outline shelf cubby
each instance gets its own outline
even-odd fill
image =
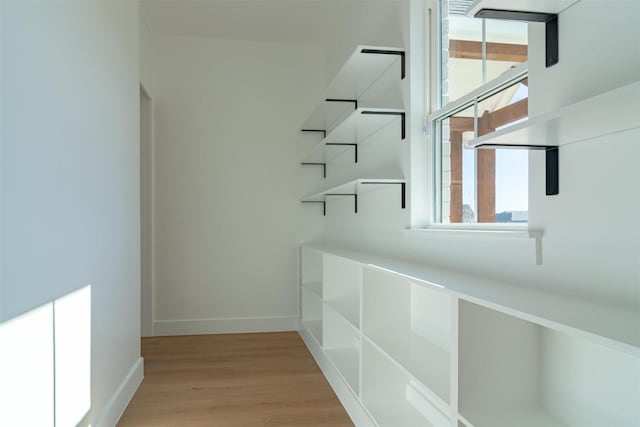
[[[358,395],[359,389],[359,370],[360,348],[360,336],[358,330],[353,327],[347,320],[329,306],[325,305],[323,311],[323,348],[328,357],[354,392]]]
[[[427,284],[412,280],[397,274],[366,266],[363,271],[363,333],[412,375],[426,386],[436,396],[431,398],[442,408],[450,403],[451,339],[452,313],[451,309],[452,297],[446,293],[433,289]]]
[[[323,342],[323,308],[322,301],[317,294],[303,287],[301,294],[301,318],[303,326],[306,328],[321,346]]]
[[[362,277],[361,266],[357,263],[347,259],[329,254],[325,254],[323,264],[323,294],[324,302],[348,321],[354,327],[358,330],[360,323],[360,293]]]
[[[322,283],[322,271],[323,253],[308,247],[302,246],[300,253],[300,265],[301,281],[302,285],[317,283]]]
[[[362,344],[363,358],[361,399],[365,407],[369,412],[379,427],[450,427],[451,423],[448,416],[439,411],[423,394],[422,385],[401,369],[387,356],[381,352],[365,338]]]
[[[640,376],[640,360],[636,357],[485,307],[462,300],[459,307],[459,413],[473,427],[571,427],[630,426],[640,425],[640,413],[638,383]]]

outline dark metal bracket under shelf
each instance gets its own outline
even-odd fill
[[[558,14],[539,12],[522,11],[495,9],[480,9],[474,16],[477,18],[508,20],[545,23],[545,44],[546,68],[550,67],[558,63],[559,59],[558,17]]]
[[[357,99],[343,99],[331,98],[327,98],[326,97],[325,102],[345,103],[353,103],[354,105],[354,110],[357,110],[358,108],[358,103]]]
[[[301,165],[306,166],[322,166],[323,170],[323,178],[326,178],[326,163],[316,162],[302,162]]]
[[[406,137],[406,116],[405,112],[391,111],[373,111],[365,110],[360,113],[366,115],[382,115],[401,116],[401,138],[403,141]]]
[[[302,132],[318,132],[323,133],[323,139],[326,138],[327,132],[326,130],[322,129],[301,129]]]
[[[350,146],[354,147],[354,163],[358,163],[358,144],[354,143],[327,143],[324,145],[329,146]]]
[[[395,55],[400,56],[401,62],[401,79],[403,80],[405,77],[405,52],[401,51],[381,49],[369,49],[365,48],[361,50],[361,53],[366,54],[374,54]]]
[[[302,201],[302,203],[322,203],[323,207],[323,216],[326,216],[326,197],[339,196],[337,197],[343,196],[354,197],[354,213],[358,213],[358,193],[328,193],[324,195],[325,200],[319,201]],[[401,208],[404,209],[406,208],[406,183],[402,182],[398,182],[396,183],[392,182],[370,181],[364,181],[359,184],[366,185],[366,184],[373,185],[401,185]]]
[[[475,147],[479,149],[493,149],[508,148],[534,150],[545,150],[545,157],[546,195],[549,196],[559,194],[559,147],[557,146],[520,145],[500,144],[493,144],[489,143]]]

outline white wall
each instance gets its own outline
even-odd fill
[[[138,5],[134,2],[40,2],[2,1],[1,64],[1,208],[2,250],[0,292],[0,334],[3,362],[13,359],[13,364],[2,363],[0,390],[3,396],[0,425],[52,425],[54,391],[46,385],[54,376],[53,359],[31,349],[48,349],[53,355],[53,312],[58,321],[67,316],[55,331],[56,347],[55,378],[57,425],[113,425],[142,375],[139,340],[139,114]],[[86,375],[88,389],[74,389],[74,376]],[[59,364],[63,359],[77,367],[76,374]],[[14,383],[3,374],[19,373]],[[31,382],[28,372],[43,373]],[[26,408],[16,420],[14,408]],[[30,335],[30,326],[44,333]],[[81,297],[60,299],[69,293]],[[63,408],[69,418],[60,419]],[[68,312],[76,304],[77,313]],[[25,382],[29,390],[20,389]]]
[[[314,233],[302,227],[305,216],[319,219],[312,228],[322,225],[321,209],[300,205],[301,175],[321,177],[319,169],[302,169],[299,163],[303,146],[300,125],[322,92],[324,58],[322,48],[301,45],[160,36],[154,38],[154,123],[154,194],[155,310],[154,333],[158,335],[288,329],[294,329],[297,315],[297,249],[301,234]]]
[[[152,97],[154,88],[153,83],[154,70],[153,67],[153,33],[147,18],[142,7],[140,7],[139,21],[140,31],[140,82],[150,96]]]
[[[539,152],[531,154],[530,191],[530,226],[542,231],[543,266],[535,266],[535,242],[531,239],[511,239],[470,235],[405,231],[412,220],[409,209],[400,210],[396,188],[360,197],[360,213],[353,214],[350,200],[334,200],[328,206],[325,242],[356,249],[384,253],[473,274],[507,281],[515,285],[542,288],[576,297],[608,302],[637,310],[640,305],[640,229],[636,226],[640,213],[640,201],[637,190],[640,174],[635,162],[640,154],[637,131],[561,148],[560,153],[560,196],[544,197],[544,155]],[[632,81],[640,76],[640,57],[636,41],[640,35],[640,31],[634,21],[639,7],[638,2],[616,1],[615,5],[620,8],[614,15],[602,13],[603,2],[584,0],[565,12],[560,18],[560,63],[546,71],[543,64],[543,26],[535,26],[530,29],[531,114],[561,106]],[[413,155],[414,170],[404,167],[405,176],[415,178],[416,165],[423,160]],[[405,14],[403,30],[407,34],[409,16]],[[416,44],[405,45],[411,51]],[[399,150],[410,150],[406,144]],[[598,24],[585,26],[585,21]],[[414,196],[412,203],[420,202]]]

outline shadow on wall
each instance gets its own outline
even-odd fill
[[[0,324],[0,426],[72,427],[79,424],[91,409],[91,285],[87,286]]]

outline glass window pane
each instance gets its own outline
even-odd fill
[[[457,99],[476,89],[486,82],[494,79],[514,66],[527,61],[528,27],[527,22],[471,18],[461,14],[461,4],[447,0],[441,0],[442,14],[441,33],[441,106]]]
[[[528,54],[527,23],[523,22],[502,20],[486,20],[486,27],[485,31],[486,43],[486,80],[489,81],[494,79],[501,75],[502,73],[519,64],[527,61]]]
[[[443,105],[462,96],[478,87],[482,84],[482,59],[481,55],[482,29],[482,20],[453,14],[448,16],[446,25],[443,26],[442,90],[442,96]]]
[[[441,175],[441,217],[443,223],[468,223],[527,222],[528,198],[528,154],[527,150],[491,149],[464,149],[464,142],[474,138],[475,133],[481,136],[527,119],[528,107],[528,95],[527,78],[477,103],[477,129],[474,133],[475,122],[473,105],[440,121],[441,149],[442,160]]]
[[[463,142],[474,137],[474,108],[472,106],[441,121],[442,148],[441,205],[441,214],[443,223],[475,222],[475,150],[463,150]]]

